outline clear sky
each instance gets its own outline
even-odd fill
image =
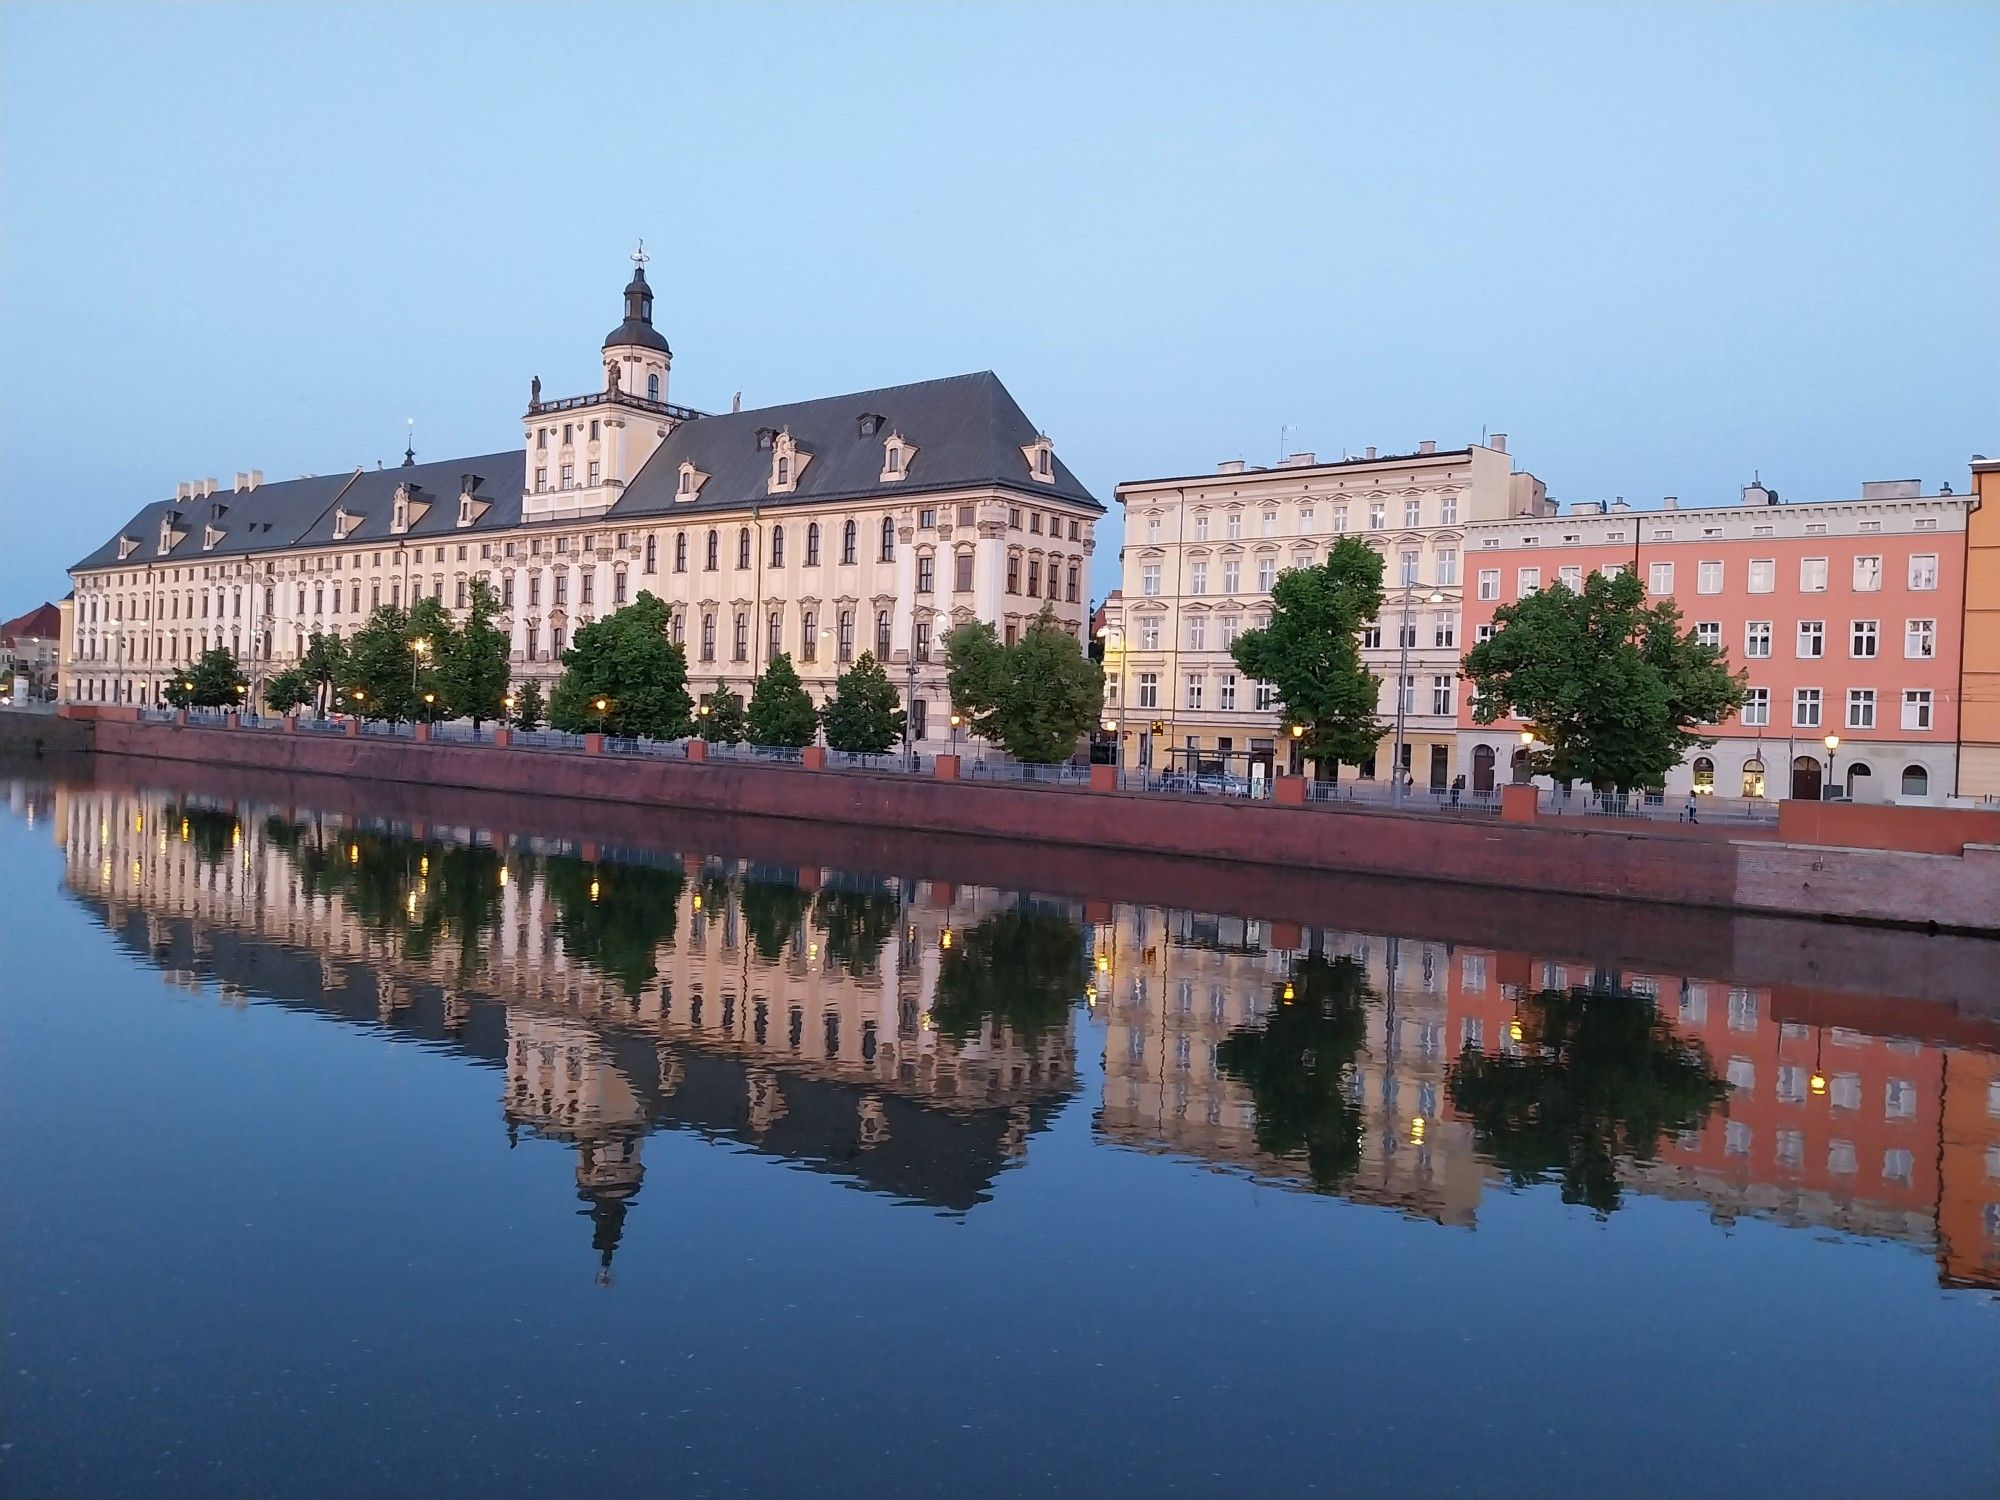
[[[1972,452],[2000,453],[2000,5],[1965,4],[1081,5],[40,5],[8,0],[0,32],[0,618],[67,590],[63,569],[180,480],[256,467],[277,478],[399,458],[407,416],[424,459],[513,447],[531,373],[556,394],[592,388],[635,236],[645,235],[679,402],[758,405],[992,367],[1102,500],[1119,480],[1204,469],[1223,458],[1460,443],[1493,428],[1560,499],[1727,501],[1755,470],[1789,498],[1851,497],[1865,478],[1917,477],[1963,489]],[[1095,593],[1116,582],[1116,530],[1098,547]]]

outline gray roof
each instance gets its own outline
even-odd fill
[[[678,425],[602,519],[637,519],[765,505],[792,507],[864,497],[994,487],[1104,510],[1058,457],[1050,485],[1033,480],[1023,450],[1039,433],[993,373],[977,373],[686,421]],[[362,518],[341,544],[369,545],[486,533],[520,526],[525,453],[518,449],[472,457],[263,483],[251,492],[220,490],[210,497],[153,502],[72,568],[76,571],[119,566],[118,538],[131,535],[140,545],[124,564],[199,563],[297,547],[334,545],[335,508]],[[768,495],[771,453],[757,445],[759,429],[784,430],[811,458],[791,495]],[[394,491],[408,482],[434,503],[407,532],[391,537]],[[905,480],[885,482],[880,478],[884,440],[893,432],[917,450]],[[457,526],[458,498],[464,475],[480,479],[475,495],[489,507],[472,526]],[[675,500],[682,460],[710,476],[694,501]],[[166,555],[157,551],[161,518],[169,509],[181,512],[183,539]],[[211,550],[201,546],[210,519],[225,533]],[[881,418],[879,430],[864,438],[859,420],[866,414]]]
[[[752,504],[792,506],[864,497],[994,486],[1104,510],[1058,457],[1052,484],[1034,481],[1022,448],[1036,441],[1039,433],[996,376],[989,371],[709,417],[678,425],[608,513],[624,519],[742,508]],[[791,494],[768,495],[772,453],[758,446],[758,430],[786,431],[811,457]],[[882,481],[883,441],[893,432],[917,450],[905,480]],[[694,500],[677,500],[680,464],[685,460],[709,477]],[[866,414],[882,418],[879,431],[863,437],[859,420]]]

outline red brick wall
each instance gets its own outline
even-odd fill
[[[1784,842],[1957,855],[1967,843],[2000,844],[2000,810],[1835,803],[1789,800],[1779,804],[1779,836]]]

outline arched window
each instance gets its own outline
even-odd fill
[[[1900,785],[1901,795],[1908,797],[1923,797],[1928,795],[1928,771],[1920,765],[1911,765],[1905,767],[1901,775]]]
[[[817,566],[820,562],[820,528],[817,522],[809,523],[807,533],[805,562],[806,566]]]
[[[1490,792],[1494,790],[1495,768],[1495,752],[1492,746],[1482,744],[1475,747],[1473,758],[1473,791],[1478,792]]]
[[[657,536],[650,535],[646,538],[644,560],[644,571],[649,574],[656,572],[657,562]]]
[[[1858,800],[1861,793],[1865,791],[1872,776],[1872,769],[1866,764],[1858,763],[1850,766],[1847,772],[1846,792],[1850,800]]]
[[[880,560],[884,562],[894,561],[895,551],[895,529],[893,517],[884,516],[881,527],[881,537]]]
[[[890,610],[885,609],[877,611],[875,654],[878,661],[887,662],[891,653],[892,631]]]
[[[857,543],[857,522],[850,518],[844,522],[842,533],[841,564],[852,564],[856,562]]]
[[[707,532],[705,570],[712,571],[718,569],[719,545],[719,534],[717,530],[711,529]]]
[[[1709,756],[1697,756],[1692,763],[1692,790],[1697,795],[1713,795],[1715,788],[1715,763]]]
[[[751,531],[747,526],[739,529],[737,568],[747,570],[752,566],[752,552]]]
[[[658,373],[650,373],[647,380],[647,399],[657,402],[660,398],[660,379]]]
[[[1746,799],[1762,799],[1766,794],[1765,766],[1761,758],[1754,756],[1743,763],[1741,775],[1741,796]]]
[[[771,551],[770,564],[773,568],[782,567],[784,563],[785,541],[784,529],[782,525],[774,525],[771,537]]]

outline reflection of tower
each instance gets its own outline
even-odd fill
[[[611,1263],[620,1240],[629,1202],[638,1192],[644,1174],[638,1137],[629,1136],[607,1141],[581,1143],[577,1167],[578,1196],[590,1206],[578,1211],[593,1221],[592,1247],[600,1253],[599,1286],[611,1283]]]

